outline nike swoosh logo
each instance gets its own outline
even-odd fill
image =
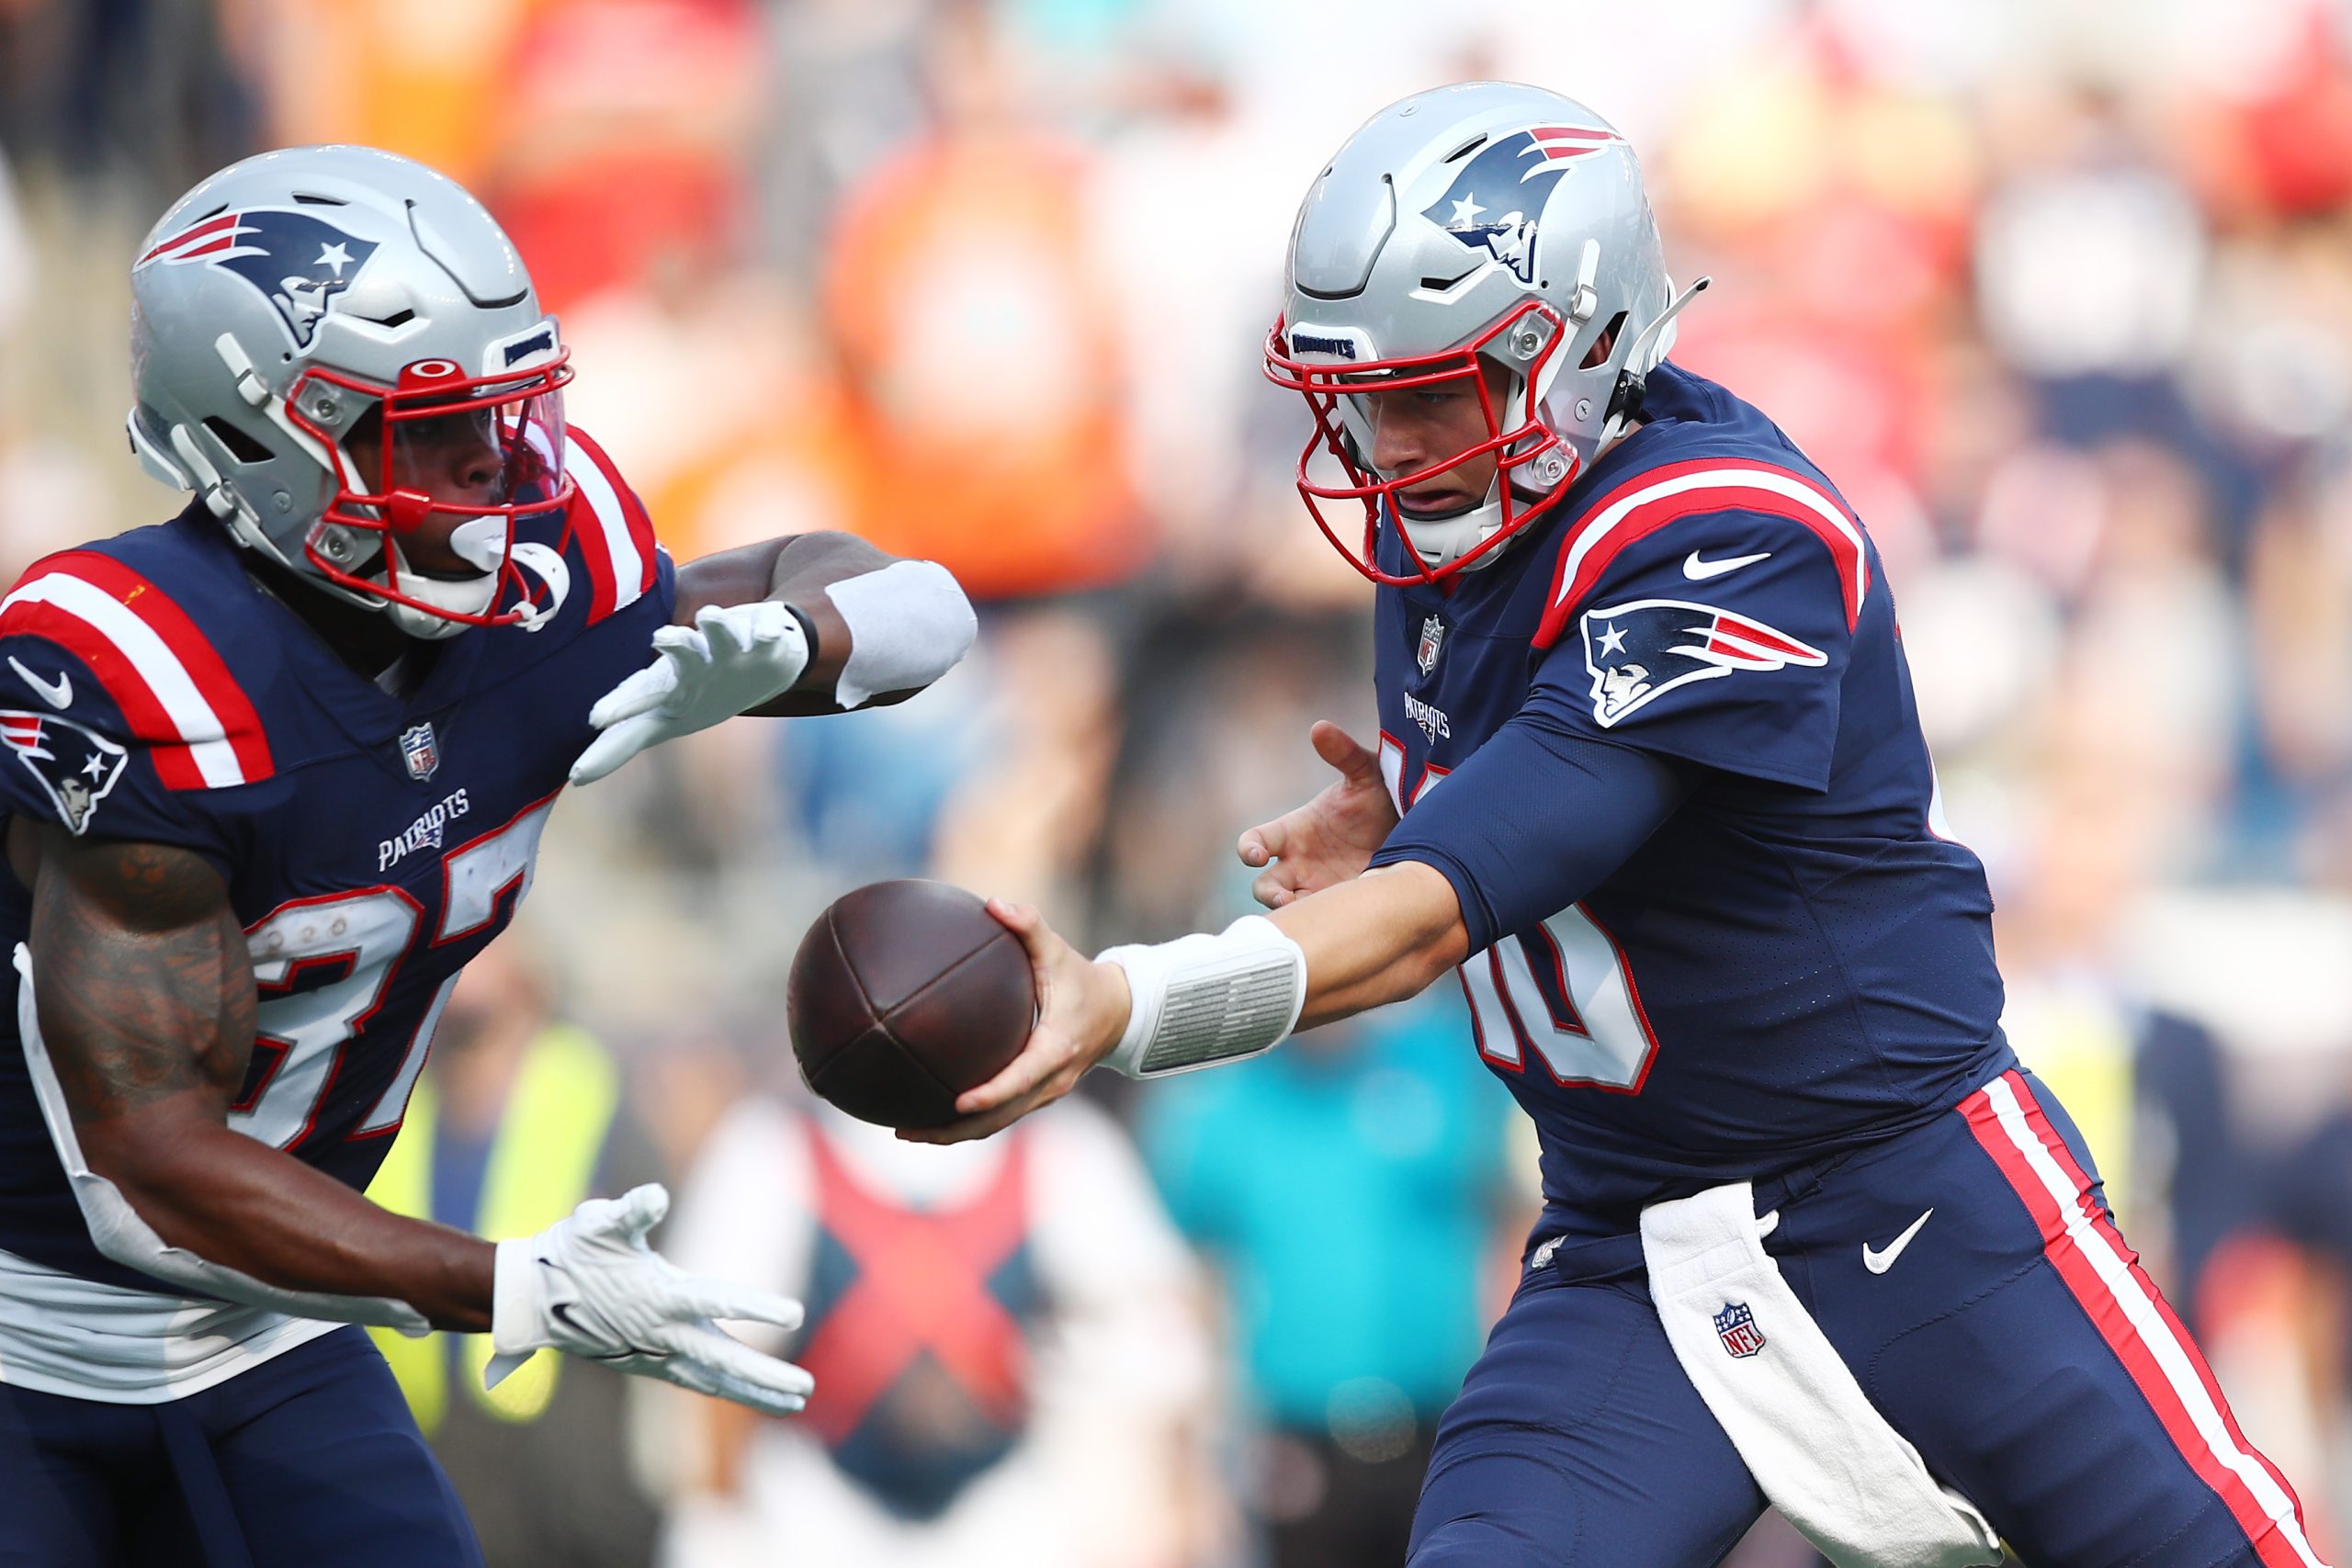
[[[70,673],[62,673],[52,682],[37,676],[12,655],[7,661],[25,682],[55,707],[62,709],[69,707],[74,700]]]
[[[1682,569],[1687,580],[1703,581],[1725,574],[1746,566],[1769,558],[1771,551],[1705,561],[1695,549],[1685,558]]]
[[[1930,1208],[1918,1216],[1897,1238],[1883,1249],[1874,1249],[1866,1243],[1862,1247],[1865,1268],[1873,1274],[1883,1274],[1888,1270],[1935,1212]]]

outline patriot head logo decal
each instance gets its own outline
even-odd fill
[[[1422,214],[1453,234],[1459,243],[1512,268],[1522,283],[1536,282],[1534,254],[1540,215],[1555,186],[1577,159],[1623,140],[1611,131],[1590,128],[1539,127],[1495,137],[1473,155],[1441,198]]]
[[[232,273],[254,288],[277,309],[298,349],[307,347],[335,295],[348,288],[377,248],[376,243],[356,237],[308,211],[286,209],[261,209],[216,214],[163,241],[140,258],[135,267],[207,264]]]
[[[1699,681],[1721,678],[1741,671],[1775,671],[1790,666],[1819,667],[1827,663],[1825,653],[1752,618],[1702,604],[1668,600],[1644,600],[1586,612],[1580,619],[1596,722],[1608,728],[1668,691]]]
[[[97,805],[119,782],[127,760],[126,748],[79,724],[53,714],[0,708],[0,743],[33,773],[72,834],[84,834]]]

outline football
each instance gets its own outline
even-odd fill
[[[987,912],[982,900],[961,888],[929,880],[895,880],[861,886],[831,904],[804,937],[789,972],[786,1008],[793,1048],[805,1081],[820,1097],[860,1120],[897,1128],[932,1128],[954,1120],[956,1097],[994,1077],[1021,1050],[1035,1020],[1035,999],[1031,966],[1020,941]]]

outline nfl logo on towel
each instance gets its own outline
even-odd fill
[[[408,771],[414,780],[428,780],[437,769],[440,759],[434,731],[430,722],[411,728],[401,734],[399,743]]]
[[[1764,1347],[1765,1339],[1756,1326],[1749,1308],[1744,1303],[1728,1303],[1713,1319],[1713,1325],[1728,1354],[1737,1359],[1756,1355]]]

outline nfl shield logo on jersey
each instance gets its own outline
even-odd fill
[[[399,744],[409,773],[413,779],[423,781],[429,779],[437,769],[440,761],[434,729],[429,722],[407,729],[399,737]]]
[[[1750,1310],[1745,1303],[1726,1303],[1723,1310],[1713,1317],[1713,1325],[1728,1354],[1736,1359],[1750,1357],[1763,1349],[1766,1340],[1755,1325]]]
[[[1426,618],[1421,629],[1415,660],[1420,672],[1425,677],[1431,673],[1438,660],[1446,628],[1438,615],[1430,615]]]

